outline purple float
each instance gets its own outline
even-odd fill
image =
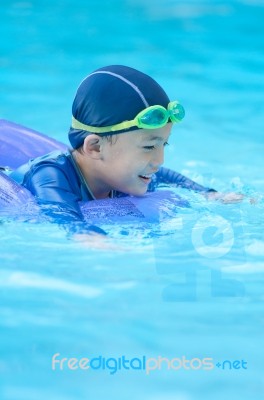
[[[29,191],[10,178],[4,168],[15,169],[26,162],[31,158],[38,157],[54,150],[66,151],[67,146],[60,142],[36,131],[5,120],[0,120],[0,166],[2,170],[0,168],[0,211],[5,211],[5,216],[8,210],[9,215],[18,214],[21,207],[21,215],[24,211],[24,206],[28,204],[32,206],[32,212],[38,212],[38,208],[34,197]],[[167,217],[171,217],[175,206],[179,206],[188,207],[188,203],[182,199],[173,192],[169,190],[159,190],[153,193],[148,193],[142,197],[137,197],[129,196],[122,198],[98,200],[80,203],[83,214],[86,220],[90,223],[109,222],[109,223],[126,221],[133,222],[157,222]]]
[[[0,119],[0,167],[6,167],[14,169],[25,163],[31,158],[37,157],[54,150],[61,150],[63,151],[67,149],[66,145],[58,141],[36,131],[6,120]]]

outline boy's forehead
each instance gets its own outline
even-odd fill
[[[161,142],[167,141],[171,133],[172,125],[173,124],[169,123],[164,126],[164,127],[150,130],[144,129],[141,130],[141,135],[142,141]]]
[[[163,142],[164,140],[168,140],[168,139],[170,135],[170,131],[166,132],[166,131],[161,132],[163,133],[155,133],[148,131],[145,130],[144,134],[142,134],[141,139],[141,141],[149,141]]]
[[[164,137],[155,135],[156,136],[149,134],[151,135],[146,134],[146,136],[145,134],[143,140],[154,141],[163,141],[164,139]]]
[[[147,130],[141,130],[137,132],[132,133],[131,138],[138,139],[135,141],[142,143],[140,142],[151,141],[164,141],[164,138],[168,136],[166,135],[157,134]]]
[[[150,142],[162,142],[167,141],[171,133],[171,129],[166,129],[162,128],[164,129],[151,129],[153,130],[142,129],[133,131],[118,135],[120,144],[122,143],[125,144],[134,143],[134,144],[138,143],[142,143],[147,141]]]

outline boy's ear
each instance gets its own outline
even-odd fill
[[[85,139],[83,145],[83,152],[93,159],[100,159],[101,157],[101,153],[102,139],[100,136],[93,134],[92,135],[88,135]]]

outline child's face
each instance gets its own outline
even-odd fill
[[[144,129],[121,134],[117,135],[117,141],[112,144],[105,140],[102,146],[102,161],[100,171],[100,177],[101,183],[105,185],[105,188],[117,190],[129,194],[139,196],[145,194],[152,175],[160,168],[164,161],[164,148],[168,140],[172,126],[169,122],[165,127],[157,129],[149,130]]]

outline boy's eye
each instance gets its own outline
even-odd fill
[[[153,144],[152,146],[144,146],[143,148],[147,150],[152,150],[156,148]],[[164,147],[170,144],[167,142],[166,141],[163,145]]]

